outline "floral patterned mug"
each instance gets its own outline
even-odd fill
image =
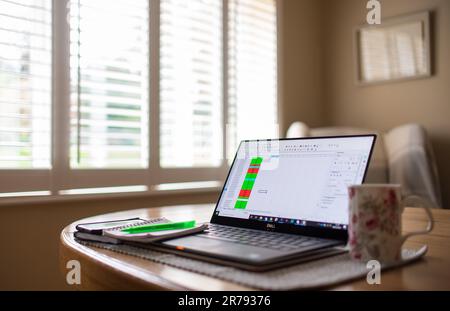
[[[400,185],[382,184],[365,184],[349,186],[349,227],[348,225],[349,239],[348,244],[351,256],[354,259],[366,261],[373,260],[377,260],[383,263],[392,263],[401,259],[401,248],[405,241],[410,237],[415,235],[426,234],[432,231],[434,222],[429,203],[419,197],[415,196],[402,197]],[[411,199],[420,203],[425,210],[429,218],[429,223],[425,230],[402,235],[402,228],[401,223],[402,215],[405,205]]]

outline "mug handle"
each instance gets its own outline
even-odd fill
[[[406,202],[411,199],[415,200],[420,202],[421,206],[416,206],[424,209],[429,219],[428,224],[425,230],[424,230],[408,233],[402,237],[402,245],[409,238],[413,236],[420,235],[428,234],[429,233],[433,230],[434,226],[434,219],[431,210],[431,208],[435,206],[430,202],[417,195],[411,195],[406,197],[402,200],[402,204],[403,208],[406,206]]]

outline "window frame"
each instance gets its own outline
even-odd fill
[[[75,189],[142,185],[147,187],[147,192],[155,191],[158,185],[172,183],[188,183],[194,181],[222,181],[230,168],[226,157],[227,149],[228,94],[228,0],[222,0],[222,144],[222,156],[221,165],[217,167],[166,168],[160,166],[159,144],[160,140],[159,92],[160,60],[160,0],[149,0],[149,30],[148,77],[149,81],[148,100],[149,163],[147,168],[129,169],[71,169],[70,164],[70,28],[68,17],[70,5],[69,0],[52,0],[52,45],[51,104],[52,108],[51,125],[51,169],[0,169],[0,180],[9,182],[0,182],[1,193],[24,191],[49,191],[51,197],[61,196],[66,190]],[[281,97],[280,81],[282,60],[281,55],[280,16],[282,8],[280,0],[275,0],[276,10],[277,40],[277,116],[279,128],[283,129],[281,121],[282,112],[280,107]]]

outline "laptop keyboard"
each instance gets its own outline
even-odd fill
[[[233,227],[214,224],[209,224],[209,228],[203,233],[198,236],[215,239],[236,243],[261,247],[277,250],[288,251],[298,250],[300,249],[319,248],[339,244],[336,241],[310,237],[302,236],[280,233],[263,231],[250,229]]]

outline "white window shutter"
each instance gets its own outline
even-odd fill
[[[148,146],[149,142],[148,123],[148,76],[148,63],[149,48],[148,31],[149,17],[148,0],[73,0],[70,7],[71,93],[71,167],[103,169],[120,168],[148,168]]]
[[[52,39],[51,35],[52,25],[51,0],[0,0],[0,169],[47,169],[51,167],[51,52]]]

